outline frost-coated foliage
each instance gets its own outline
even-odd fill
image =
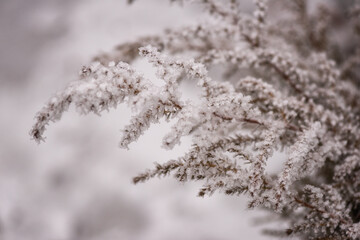
[[[156,166],[134,178],[134,183],[142,182],[154,177],[171,175],[181,182],[202,180],[204,184],[198,196],[210,195],[217,191],[232,195],[245,194],[250,198],[249,207],[261,207],[272,210],[289,222],[290,229],[267,231],[271,235],[295,235],[305,239],[360,239],[360,90],[359,68],[360,60],[360,5],[356,3],[340,8],[329,0],[326,5],[304,0],[272,0],[269,5],[265,0],[255,0],[253,14],[242,13],[240,1],[195,0],[210,14],[208,21],[189,26],[165,31],[162,35],[148,36],[119,45],[113,52],[95,57],[93,63],[82,69],[79,79],[54,96],[36,116],[36,122],[29,134],[38,142],[44,139],[43,134],[48,123],[58,121],[71,104],[75,105],[79,112],[85,114],[92,112],[98,114],[121,103],[127,103],[135,113],[129,124],[123,129],[120,147],[125,148],[135,141],[154,123],[158,123],[162,118],[176,122],[163,140],[163,148],[171,149],[180,142],[183,136],[192,136],[192,146],[185,155]],[[157,69],[156,76],[163,84],[155,84],[130,66],[138,56],[145,58]],[[186,101],[181,97],[180,84],[184,80],[196,82],[202,94],[198,100]],[[277,175],[269,174],[266,170],[267,162],[275,151],[285,151],[288,157]],[[212,76],[208,71],[221,71],[220,78]]]

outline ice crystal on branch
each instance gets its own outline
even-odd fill
[[[296,235],[304,239],[360,239],[360,143],[359,38],[359,5],[343,10],[317,3],[314,11],[310,11],[306,0],[287,1],[277,0],[269,6],[265,0],[255,0],[253,14],[243,12],[239,1],[194,0],[209,14],[209,21],[166,31],[161,35],[143,37],[131,42],[120,44],[114,51],[95,57],[93,63],[82,69],[79,79],[54,96],[36,116],[36,121],[30,133],[33,139],[41,142],[47,124],[59,120],[72,103],[81,114],[98,113],[126,102],[136,114],[123,130],[119,146],[126,148],[135,141],[154,123],[159,123],[161,118],[174,119],[174,124],[161,143],[165,149],[172,149],[185,136],[191,136],[193,145],[184,155],[148,170],[133,179],[134,183],[144,182],[154,177],[172,176],[180,182],[201,181],[205,184],[199,191],[199,196],[210,195],[218,191],[230,195],[246,194],[250,198],[249,207],[263,207],[274,211],[289,223],[289,229],[266,231],[278,235]],[[129,65],[139,56],[145,58],[156,70],[156,77],[164,83],[159,87]],[[181,97],[181,81],[195,81],[201,92],[198,101],[184,101]],[[276,151],[287,152],[287,158],[279,174],[272,174],[267,171],[268,162]],[[335,41],[332,36],[340,33],[339,26],[334,26],[335,21],[347,30],[343,42]],[[212,69],[220,70],[225,74],[210,75]]]

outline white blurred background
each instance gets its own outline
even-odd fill
[[[124,0],[0,0],[0,240],[101,240],[113,239],[176,240],[191,239],[201,240],[268,239],[261,235],[261,226],[254,226],[255,219],[266,213],[246,210],[246,198],[216,194],[212,197],[198,198],[197,194],[200,183],[180,184],[171,178],[155,179],[143,184],[133,185],[130,178],[153,166],[153,162],[162,162],[177,157],[191,145],[187,139],[173,151],[167,151],[160,148],[162,138],[169,128],[168,124],[155,125],[136,143],[131,144],[129,151],[118,148],[120,130],[130,119],[130,111],[123,106],[104,114],[100,117],[92,115],[80,116],[71,108],[58,123],[50,125],[46,133],[47,141],[39,145],[30,140],[28,133],[34,121],[34,115],[53,93],[64,88],[70,81],[75,80],[82,65],[89,63],[92,57],[102,52],[110,51],[115,45],[148,34],[160,33],[165,27],[174,27],[193,22],[201,17],[200,11],[190,6],[182,7],[170,4],[168,0],[139,0],[129,7]],[[148,71],[145,67],[138,64],[140,69]]]

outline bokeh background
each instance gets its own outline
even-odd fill
[[[70,81],[75,80],[82,65],[89,63],[92,57],[100,53],[110,51],[117,44],[148,34],[160,33],[165,27],[170,28],[193,22],[202,17],[201,11],[196,7],[171,5],[168,0],[139,0],[130,6],[123,0],[0,0],[0,240],[107,240],[120,239],[169,240],[186,239],[195,240],[268,239],[260,233],[262,226],[255,225],[256,219],[266,216],[265,212],[247,210],[245,197],[215,194],[211,197],[200,198],[196,196],[200,183],[181,184],[170,178],[152,180],[144,184],[133,185],[130,178],[152,166],[154,161],[161,162],[180,156],[190,145],[189,139],[185,139],[182,145],[171,151],[161,149],[161,138],[168,131],[170,124],[155,125],[136,143],[131,144],[129,151],[118,148],[121,128],[130,121],[131,113],[126,107],[121,106],[99,117],[94,115],[80,116],[71,108],[58,123],[48,126],[46,142],[39,145],[30,140],[29,131],[34,121],[35,114],[53,93],[64,88]],[[152,70],[141,61],[134,64],[146,74]]]

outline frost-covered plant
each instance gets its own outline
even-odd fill
[[[307,0],[273,0],[269,6],[265,0],[254,0],[255,9],[252,14],[242,12],[240,1],[195,0],[209,13],[209,21],[166,31],[162,35],[148,36],[119,45],[113,52],[95,57],[93,63],[82,69],[79,79],[54,96],[36,116],[36,122],[29,134],[38,142],[44,140],[43,134],[48,124],[59,120],[70,104],[74,104],[80,113],[86,114],[92,112],[98,114],[125,102],[134,110],[135,114],[123,131],[120,147],[125,148],[135,141],[154,123],[158,123],[162,119],[174,119],[175,123],[163,140],[163,147],[170,149],[181,142],[181,137],[191,135],[193,145],[185,155],[162,164],[156,164],[155,168],[144,172],[133,179],[134,183],[142,182],[154,177],[171,175],[181,182],[202,180],[204,184],[198,196],[210,195],[217,191],[232,195],[245,194],[249,196],[249,208],[260,207],[272,210],[289,222],[289,229],[266,231],[271,234],[282,235],[295,235],[305,239],[360,239],[360,90],[359,68],[360,60],[360,5],[329,1],[325,4]],[[159,86],[128,65],[140,56],[147,59],[157,70],[156,75],[163,83]],[[186,101],[181,97],[180,85],[183,80],[195,81],[202,93],[198,100]],[[275,151],[287,152],[287,158],[281,171],[275,175],[267,172],[266,166]],[[220,78],[210,73],[215,71],[222,73]]]

